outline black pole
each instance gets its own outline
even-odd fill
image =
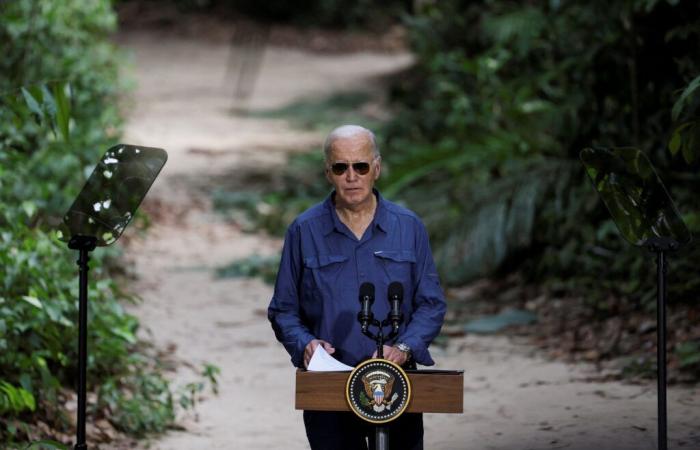
[[[87,310],[88,306],[87,302],[88,274],[89,269],[88,264],[89,259],[88,252],[85,248],[81,248],[79,258],[77,262],[79,266],[79,343],[78,394],[77,425],[77,436],[75,449],[87,449],[86,438],[86,387],[87,365]]]
[[[386,427],[379,425],[375,425],[375,450],[388,450],[389,448],[388,439],[389,441],[388,433]],[[377,342],[377,357],[383,360],[384,356],[384,352],[383,348],[385,339],[383,331],[383,327],[380,324],[378,331]]]
[[[667,407],[666,390],[667,386],[666,375],[666,319],[665,315],[666,301],[666,256],[664,250],[657,250],[657,387],[658,391],[657,395],[658,401],[658,450],[667,450]]]
[[[78,399],[77,418],[76,443],[74,447],[75,450],[87,450],[86,437],[86,396],[87,374],[87,330],[88,290],[89,252],[95,249],[96,243],[96,238],[89,236],[73,236],[68,245],[71,249],[79,250],[79,258],[77,261],[79,268],[79,326],[78,349],[78,384],[77,395]]]
[[[385,358],[384,357],[384,353],[383,349],[384,343],[384,336],[383,331],[381,326],[380,326],[378,331],[378,335],[376,343],[377,345],[377,357],[381,359]]]
[[[377,350],[377,358],[384,359],[384,352],[383,348],[385,340],[390,340],[398,334],[398,326],[394,325],[392,329],[386,337],[384,334],[383,328],[388,325],[392,324],[391,318],[389,315],[384,321],[380,322],[376,319],[373,319],[371,325],[377,327],[378,331],[375,336],[366,326],[362,325],[362,333],[375,341]],[[389,438],[387,426],[375,425],[375,450],[388,450],[389,446]],[[398,323],[403,322],[403,316],[401,316]],[[363,323],[362,319],[358,317],[361,323]]]
[[[377,425],[375,435],[375,450],[388,450],[389,448],[388,439],[389,441],[387,429],[383,426]]]

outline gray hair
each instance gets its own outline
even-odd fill
[[[364,134],[368,136],[370,140],[374,158],[377,158],[381,156],[377,145],[374,133],[370,130],[358,125],[343,125],[332,130],[325,140],[323,148],[325,160],[328,162],[330,159],[332,146],[335,141],[339,139],[352,137],[360,134]]]

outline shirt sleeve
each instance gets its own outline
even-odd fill
[[[305,347],[314,337],[301,319],[299,289],[302,270],[299,227],[294,222],[288,229],[286,234],[279,268],[275,285],[274,293],[268,308],[268,316],[277,339],[282,343],[286,350],[290,354],[292,363],[297,367],[303,367],[303,357]]]
[[[427,347],[438,334],[443,323],[446,310],[446,304],[444,295],[433,259],[425,226],[417,219],[416,224],[416,278],[417,282],[413,300],[413,312],[403,333],[397,338],[395,342],[404,342],[411,348],[413,357],[417,364],[429,366],[434,364]]]

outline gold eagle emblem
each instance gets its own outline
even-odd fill
[[[371,401],[373,409],[378,412],[384,410],[385,408],[390,409],[393,402],[399,396],[396,394],[392,395],[394,380],[394,376],[382,370],[378,370],[366,374],[361,379],[364,385],[365,392]]]

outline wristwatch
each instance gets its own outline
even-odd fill
[[[395,344],[395,347],[400,351],[406,354],[407,359],[405,360],[407,361],[411,359],[412,355],[412,351],[410,347],[405,343],[401,342]]]

